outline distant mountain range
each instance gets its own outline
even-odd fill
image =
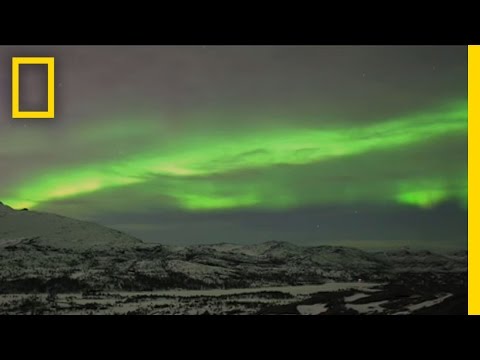
[[[53,288],[58,292],[117,290],[152,290],[178,288],[190,289],[213,288],[254,287],[277,285],[316,284],[329,281],[384,281],[405,273],[461,273],[467,271],[467,251],[459,251],[447,254],[439,254],[427,251],[400,250],[377,252],[368,252],[349,247],[331,246],[304,247],[284,242],[269,242],[253,245],[216,244],[212,245],[195,245],[182,247],[148,244],[121,232],[92,223],[72,219],[56,215],[24,210],[18,211],[0,203],[0,292],[15,292],[48,291]]]

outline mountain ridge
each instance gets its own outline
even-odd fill
[[[55,214],[26,210],[15,210],[8,206],[0,202],[0,242],[5,241],[13,241],[23,239],[34,239],[40,245],[62,248],[82,248],[123,247],[138,246],[144,244],[141,240],[117,230],[113,229],[91,222],[79,220]]]

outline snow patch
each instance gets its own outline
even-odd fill
[[[302,315],[318,315],[327,311],[328,307],[324,304],[315,304],[313,305],[298,305],[297,308],[298,312]]]

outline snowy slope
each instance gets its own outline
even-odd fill
[[[77,220],[52,214],[30,211],[18,211],[11,208],[0,203],[0,246],[14,242],[29,240],[43,246],[48,246],[58,248],[87,249],[94,248],[117,247],[129,247],[141,245],[141,241],[118,231],[101,226],[97,224]]]

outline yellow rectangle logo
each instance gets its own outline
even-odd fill
[[[480,183],[480,74],[480,45],[470,45],[468,48],[468,311],[469,315],[480,315],[480,193],[479,189]]]
[[[49,118],[54,118],[54,57],[12,57],[12,118],[17,119],[36,119],[40,118],[44,119]],[[48,105],[46,111],[20,111],[19,104],[19,71],[20,65],[27,65],[47,65],[48,77],[48,83],[47,87],[48,91],[47,95],[48,97]]]

